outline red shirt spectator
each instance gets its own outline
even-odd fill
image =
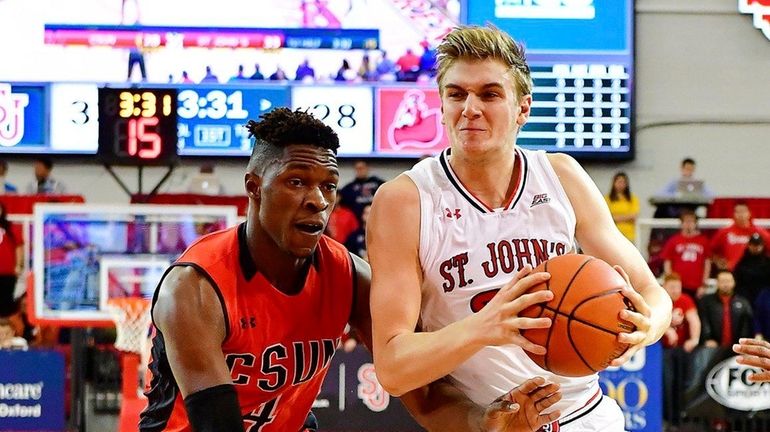
[[[329,236],[338,242],[344,244],[352,232],[358,230],[359,226],[358,219],[354,212],[340,203],[340,195],[338,192],[337,203],[330,217],[327,225],[326,232]]]
[[[709,241],[707,237],[699,232],[697,228],[697,217],[693,212],[684,211],[680,214],[681,226],[681,232],[669,238],[665,244],[661,254],[664,260],[664,273],[668,274],[674,272],[680,275],[683,289],[692,297],[700,297],[697,290],[702,287],[705,279],[710,274],[711,266],[710,256],[711,256]]]
[[[698,345],[700,336],[701,326],[697,308],[692,298],[686,294],[682,293],[682,285],[679,275],[675,273],[670,273],[665,277],[663,285],[673,301],[672,318],[670,326],[662,339],[664,348],[671,348],[682,347],[685,351],[690,352]]]
[[[407,49],[405,54],[403,55],[397,60],[396,65],[399,67],[401,71],[410,71],[419,68],[420,61],[420,57],[414,54],[411,49]]]
[[[733,217],[734,223],[727,227],[720,229],[713,237],[711,243],[711,248],[714,255],[714,260],[720,269],[727,269],[732,271],[743,255],[747,244],[752,234],[758,233],[763,237],[765,244],[770,244],[770,233],[765,229],[755,226],[751,221],[751,215],[747,205],[739,202],[735,204]]]
[[[10,233],[4,228],[0,227],[0,275],[10,275],[17,276],[17,272],[24,263],[18,260],[23,244],[23,238],[21,228],[17,225],[11,225]]]

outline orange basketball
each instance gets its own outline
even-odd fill
[[[554,293],[554,298],[549,302],[532,306],[522,311],[519,316],[536,317],[548,317],[552,319],[551,328],[522,330],[522,335],[532,342],[545,347],[547,351],[545,355],[536,355],[525,351],[539,366],[558,375],[572,377],[589,375],[607,368],[610,362],[624,353],[629,345],[617,341],[617,333],[634,331],[635,325],[619,318],[619,313],[626,308],[633,310],[632,305],[620,292],[626,284],[623,278],[606,262],[590,256],[578,254],[569,254],[556,257],[542,263],[533,271],[545,271],[552,275],[549,280],[532,288],[529,292],[547,289]]]

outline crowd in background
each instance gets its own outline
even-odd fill
[[[418,53],[409,47],[394,60],[387,51],[382,50],[365,52],[359,64],[354,65],[347,59],[343,59],[336,70],[322,71],[307,58],[295,67],[285,67],[279,64],[273,71],[264,71],[258,61],[253,66],[239,65],[236,70],[225,75],[216,72],[214,67],[210,65],[205,67],[205,73],[197,83],[209,84],[244,83],[262,81],[284,82],[293,81],[306,83],[375,82],[424,82],[433,80],[435,76],[436,49],[424,40],[420,45],[422,51]],[[191,75],[198,76],[197,71],[182,70],[178,75],[169,75],[169,83],[196,84]],[[128,79],[131,79],[132,67],[129,67]],[[146,73],[141,75],[146,79]]]

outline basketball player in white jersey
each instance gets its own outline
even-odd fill
[[[637,330],[617,336],[631,348],[611,365],[620,366],[641,348],[658,340],[670,323],[671,302],[634,246],[618,231],[600,191],[577,162],[567,155],[523,150],[515,145],[518,132],[529,118],[532,102],[532,80],[521,47],[509,36],[495,28],[462,27],[450,32],[438,48],[438,81],[442,105],[442,121],[450,138],[451,147],[436,157],[420,161],[414,168],[381,187],[374,198],[367,235],[369,257],[373,272],[371,299],[374,339],[374,359],[379,381],[392,394],[399,395],[444,376],[476,403],[487,404],[509,388],[536,375],[561,385],[563,399],[554,407],[562,412],[558,424],[549,425],[544,430],[579,431],[624,431],[624,417],[617,403],[601,394],[597,375],[575,378],[557,376],[536,366],[523,350],[543,354],[545,349],[521,337],[520,329],[549,327],[550,319],[517,317],[518,313],[530,305],[552,299],[550,291],[524,295],[528,288],[549,278],[548,273],[530,273],[531,268],[550,257],[571,252],[576,239],[584,252],[612,263],[631,285],[622,290],[637,312],[623,311],[620,317],[634,323]]]

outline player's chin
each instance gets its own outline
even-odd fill
[[[296,240],[292,242],[287,249],[289,253],[293,256],[297,258],[307,258],[313,255],[317,247],[318,243],[318,239],[313,240],[311,239],[302,239],[298,241]]]

